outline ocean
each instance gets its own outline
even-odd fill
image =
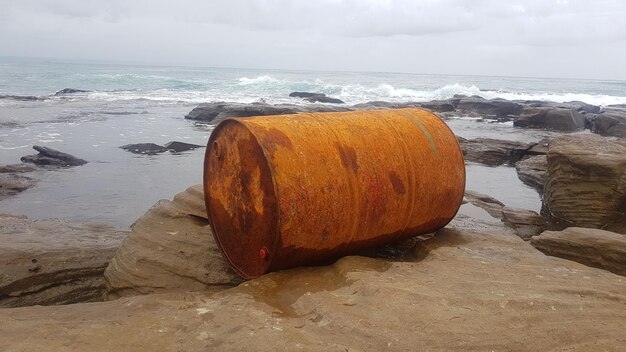
[[[543,100],[561,102],[576,100],[598,105],[626,104],[626,81],[443,75],[372,72],[333,72],[108,64],[8,58],[0,58],[0,134],[0,164],[20,163],[20,156],[34,153],[32,145],[45,145],[90,161],[87,165],[66,169],[36,171],[27,175],[38,180],[37,186],[0,202],[0,211],[24,214],[33,218],[62,218],[74,221],[98,222],[127,227],[159,199],[168,198],[192,185],[201,183],[203,149],[183,153],[149,156],[131,154],[118,147],[125,144],[149,142],[163,144],[173,140],[205,145],[212,127],[186,120],[184,116],[199,103],[219,101],[248,103],[255,102],[308,104],[299,99],[287,96],[294,91],[320,92],[341,99],[349,105],[377,100],[400,102],[451,98],[457,94],[516,100]],[[514,167],[489,168],[468,163],[468,188],[494,196],[508,205],[537,211],[540,207],[540,195],[517,180]],[[487,137],[531,142],[550,136],[552,132],[517,129],[510,123],[479,123],[462,115],[447,121],[455,133],[466,138]],[[88,91],[64,96],[54,96],[63,87]]]

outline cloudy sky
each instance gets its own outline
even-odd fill
[[[626,0],[526,0],[512,1],[490,0],[139,0],[0,0],[0,56],[16,56],[229,67],[359,71],[371,71],[619,79],[626,80]]]

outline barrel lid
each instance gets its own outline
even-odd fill
[[[205,198],[209,220],[216,242],[233,270],[242,277],[248,279],[257,277],[268,271],[275,250],[278,237],[278,208],[272,171],[262,148],[253,133],[240,121],[233,119],[223,120],[214,130],[207,145],[205,159],[204,180]]]

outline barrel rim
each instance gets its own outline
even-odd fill
[[[242,278],[247,280],[256,278],[270,271],[280,237],[280,220],[278,203],[276,203],[276,207],[272,221],[276,224],[276,232],[267,236],[274,239],[272,248],[268,248],[269,254],[266,260],[265,270],[259,275],[250,275],[237,266],[225,250],[215,226],[215,223],[210,209],[207,186],[208,174],[208,163],[210,156],[211,146],[217,137],[220,131],[230,124],[235,124],[239,125],[248,131],[263,154],[263,162],[268,168],[272,184],[273,195],[278,201],[278,191],[275,176],[275,171],[272,164],[269,161],[267,152],[259,141],[258,137],[253,131],[253,129],[249,128],[244,121],[247,118],[226,118],[216,125],[208,139],[203,166],[203,185],[206,211],[214,239],[220,251],[233,271]]]

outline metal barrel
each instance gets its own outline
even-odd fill
[[[461,204],[465,186],[465,167],[462,153],[455,135],[440,118],[428,111],[416,109],[396,109],[327,113],[318,113],[226,119],[216,126],[209,139],[204,162],[204,188],[208,216],[215,239],[224,256],[235,272],[246,279],[255,278],[267,272],[307,264],[327,262],[341,256],[421,234],[432,232],[446,225],[456,214]]]

